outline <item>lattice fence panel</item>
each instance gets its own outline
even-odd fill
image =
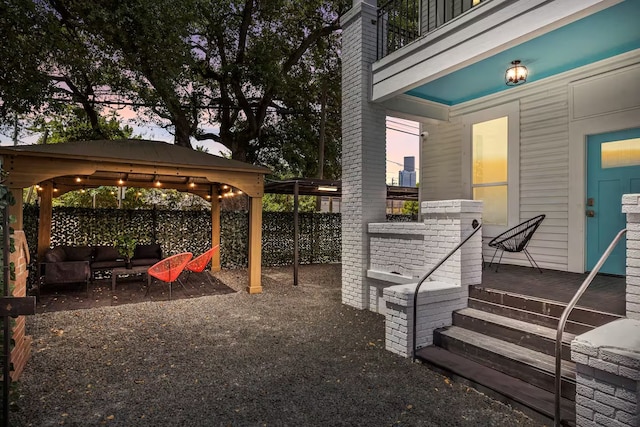
[[[111,245],[119,234],[126,233],[131,234],[142,244],[156,242],[160,243],[165,256],[186,251],[199,255],[211,247],[211,215],[209,210],[196,211],[136,210],[70,208],[57,207],[53,209],[51,237],[51,246],[62,245]],[[301,213],[299,240],[301,264],[341,262],[341,214],[313,213]],[[264,266],[292,265],[293,261],[293,213],[265,212],[263,216],[262,245],[262,262]],[[221,216],[221,263],[223,268],[245,268],[248,263],[248,212],[222,211]],[[24,227],[31,253],[32,271],[36,272],[38,215],[38,207],[26,205],[24,211]],[[30,280],[37,275],[31,274]]]

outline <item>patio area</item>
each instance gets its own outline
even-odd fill
[[[341,303],[341,264],[300,266],[299,286],[293,287],[292,267],[263,269],[264,293],[252,296],[244,292],[246,270],[223,270],[214,276],[236,292],[185,299],[168,300],[42,313],[28,318],[27,330],[34,338],[32,355],[13,397],[12,425],[68,425],[153,426],[175,425],[292,426],[479,426],[533,426],[540,425],[519,412],[415,363],[384,350],[384,317],[371,312],[354,309]]]
[[[42,290],[40,297],[36,304],[37,313],[42,313],[69,310],[74,310],[148,302],[169,300],[169,284],[152,279],[151,286],[147,292],[147,285],[146,274],[134,274],[128,276],[118,277],[115,291],[113,291],[111,278],[98,279],[89,284],[87,292],[84,284],[67,284],[51,286]],[[173,283],[172,296],[174,300],[212,295],[219,295],[236,292],[229,287],[213,276],[210,281],[203,275],[208,273],[193,274],[185,282],[184,287],[177,283]]]
[[[135,275],[118,278],[115,293],[111,289],[111,278],[100,279],[89,285],[89,295],[85,291],[84,285],[59,285],[43,291],[36,308],[38,313],[67,310],[72,310],[156,301],[165,301],[169,299],[168,284],[155,281],[147,294],[146,281],[144,275]],[[544,270],[542,275],[534,268],[509,265],[501,265],[497,273],[494,266],[483,269],[483,283],[478,287],[495,289],[528,296],[562,302],[568,302],[588,275],[551,270]],[[624,277],[604,275],[597,275],[579,302],[577,306],[623,315],[625,314],[625,293],[626,285]],[[192,274],[184,288],[175,282],[173,289],[173,299],[195,298],[210,295],[221,295],[235,292],[233,285],[224,284],[239,275],[246,276],[244,270],[226,270],[214,274],[210,283],[202,274]],[[293,287],[293,267],[282,267],[280,268],[268,268],[265,277],[275,277],[283,286],[287,283]]]

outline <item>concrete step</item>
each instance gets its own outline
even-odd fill
[[[513,343],[502,340],[456,326],[434,331],[434,344],[451,352],[468,358],[474,361],[553,393],[555,386],[555,357],[523,347]],[[562,396],[570,400],[575,400],[575,363],[562,360]]]
[[[556,329],[502,316],[472,308],[466,308],[453,313],[453,325],[499,339],[555,357]],[[570,333],[563,333],[562,358],[570,362],[570,344],[575,335]]]
[[[442,348],[430,346],[418,350],[416,356],[421,362],[458,382],[462,382],[495,399],[511,406],[521,411],[544,425],[552,425],[554,414],[554,394],[550,392],[454,353]],[[561,398],[561,411],[562,425],[575,425],[575,403],[569,399]]]
[[[559,318],[566,306],[566,303],[524,295],[511,293],[505,291],[478,287],[474,286],[469,288],[469,298],[501,305],[512,308],[555,318]],[[578,306],[576,306],[572,311],[568,319],[573,322],[594,327],[600,326],[615,320],[619,319],[623,316]]]

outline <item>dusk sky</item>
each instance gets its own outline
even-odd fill
[[[397,186],[398,178],[398,172],[403,169],[404,156],[414,156],[417,173],[419,162],[419,130],[418,123],[390,117],[387,120],[387,145],[386,180],[387,184],[392,184],[392,180]],[[139,135],[146,139],[172,142],[174,136],[158,125],[137,126],[128,121],[133,117],[125,113],[122,120],[134,128],[134,135]],[[194,146],[201,145],[208,149],[209,153],[217,155],[221,152],[229,152],[224,146],[212,141],[194,142]],[[19,138],[20,144],[32,144],[36,142],[40,134],[30,134],[23,132]],[[11,137],[3,134],[0,137],[0,145],[12,145]],[[419,172],[416,180],[419,182]]]

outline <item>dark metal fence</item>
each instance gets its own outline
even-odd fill
[[[381,5],[378,9],[377,20],[377,60],[405,46],[425,34],[456,18],[474,7],[487,0],[389,0]]]
[[[377,58],[379,59],[389,54],[415,40],[420,36],[420,0],[390,0],[380,6],[377,13]]]

